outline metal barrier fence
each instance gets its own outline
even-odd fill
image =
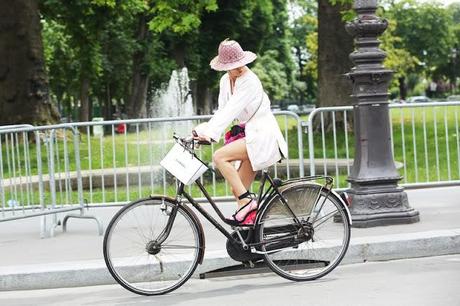
[[[25,126],[8,127],[0,130],[0,185],[1,201],[0,222],[41,216],[41,237],[53,236],[55,227],[61,224],[56,214],[79,210],[80,214],[66,215],[62,222],[64,231],[69,217],[92,218],[98,222],[99,231],[102,235],[102,224],[96,217],[84,215],[84,207],[91,205],[100,206],[121,205],[153,193],[174,195],[176,186],[175,180],[158,164],[173,144],[173,132],[183,135],[189,134],[192,128],[204,120],[208,120],[212,116],[195,116],[179,118],[161,118],[117,121],[105,121],[63,124],[39,127]],[[300,118],[293,112],[280,112],[276,115],[285,137],[292,149],[287,159],[272,167],[273,174],[286,179],[304,175],[302,131]],[[229,185],[214,172],[208,171],[201,179],[211,195],[222,200],[232,199]],[[212,155],[219,145],[202,146],[198,154],[202,160],[210,162]],[[198,188],[191,186],[189,192],[201,198]],[[51,224],[47,224],[46,215],[52,215]],[[120,124],[127,128],[120,129]]]
[[[69,124],[72,128],[80,130],[81,138],[79,149],[82,161],[81,168],[83,187],[83,197],[86,203],[99,206],[114,205],[121,205],[152,193],[174,195],[176,186],[175,180],[158,164],[173,144],[173,132],[184,136],[189,134],[193,127],[204,121],[209,120],[212,116],[197,116],[170,118],[159,118],[117,121],[107,121]],[[273,166],[272,170],[275,175],[285,178],[304,175],[302,129],[299,116],[291,112],[278,112],[276,116],[287,140],[294,149],[282,163]],[[221,200],[232,199],[230,188],[218,174],[208,171],[201,179],[211,195]],[[213,144],[209,146],[203,146],[198,152],[198,156],[213,167],[211,161],[213,153],[221,145]],[[204,200],[198,188],[192,185],[188,190],[194,195]],[[121,124],[128,126],[122,129],[117,128]]]
[[[36,127],[28,125],[4,127],[0,131],[0,187],[1,201],[0,222],[16,220],[33,217],[40,217],[40,234],[42,238],[53,236],[55,228],[62,224],[65,232],[67,220],[72,217],[93,219],[97,221],[100,235],[103,231],[102,225],[97,217],[85,215],[82,194],[82,189],[80,167],[80,158],[78,149],[78,132],[71,127],[60,125]],[[61,223],[57,218],[57,213],[66,213],[79,210],[80,214],[67,214]],[[76,173],[71,174],[69,164],[75,164]],[[47,219],[47,215],[52,215],[51,220]],[[68,205],[73,203],[78,205]]]
[[[95,219],[102,235],[102,225],[98,218],[85,214],[85,207],[120,205],[153,194],[175,195],[176,181],[158,164],[173,144],[172,136],[174,131],[180,135],[189,134],[192,128],[212,116],[194,116],[181,118],[164,118],[76,123],[37,127],[27,125],[0,127],[0,197],[1,201],[0,222],[40,216],[41,237],[52,236],[56,227],[61,224],[65,230],[68,219],[72,217]],[[408,187],[420,187],[440,185],[460,184],[460,157],[459,102],[408,104],[390,104],[390,113],[393,151],[397,167],[403,176],[402,185]],[[275,114],[289,147],[289,156],[283,161],[274,165],[270,170],[274,176],[287,179],[292,177],[319,174],[333,175],[336,179],[336,187],[340,189],[348,187],[347,179],[352,165],[354,141],[352,126],[352,106],[316,109],[303,121],[297,114],[290,112],[279,112]],[[216,172],[209,171],[200,179],[211,195],[220,200],[234,200],[229,186]],[[197,155],[203,160],[208,162],[219,145],[214,144],[210,146],[203,146]],[[192,185],[188,191],[198,198],[202,197],[200,191]],[[308,158],[309,167],[304,170],[304,153]],[[67,213],[62,222],[57,217],[57,213]],[[303,147],[303,137],[308,137],[308,146]],[[252,187],[257,190],[258,186],[257,180]],[[72,211],[79,211],[79,214],[67,214]]]
[[[460,102],[438,102],[434,103],[404,104],[389,104],[392,139],[391,143],[397,169],[403,177],[401,185],[410,188],[460,184],[460,143],[459,124]],[[339,107],[318,108],[313,111],[304,125],[308,134],[308,140],[310,168],[310,174],[320,173],[334,176],[336,180],[336,187],[340,189],[350,187],[345,178],[350,174],[353,158],[354,139],[352,127],[353,107],[349,106]]]

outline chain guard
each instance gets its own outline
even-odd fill
[[[257,254],[251,253],[250,249],[244,250],[242,245],[234,242],[227,238],[226,248],[229,255],[233,260],[243,262],[251,261],[255,262],[264,258],[262,254]],[[239,232],[246,243],[254,243],[254,234],[252,229],[250,230],[243,230]],[[240,240],[235,230],[231,235],[235,240],[240,241]]]

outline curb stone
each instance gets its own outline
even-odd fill
[[[440,230],[392,235],[352,238],[346,255],[341,264],[363,263],[369,261],[383,261],[410,258],[456,254],[460,254],[460,228],[448,230]],[[103,260],[99,260],[59,263],[53,265],[47,264],[0,267],[0,291],[60,288],[114,284],[115,282],[108,271]],[[239,263],[230,259],[225,251],[207,251],[203,263],[197,267],[194,277],[202,273],[225,267],[234,265]],[[182,263],[178,262],[174,264],[180,265]]]

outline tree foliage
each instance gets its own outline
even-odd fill
[[[284,99],[288,93],[289,85],[287,76],[284,67],[283,63],[276,60],[279,56],[278,51],[274,50],[267,50],[257,61],[252,70],[257,74],[261,81],[263,85],[265,90],[273,102],[277,102]]]
[[[319,91],[318,84],[319,51],[318,22],[318,3],[341,6],[340,17],[347,21],[354,13],[349,8],[352,0],[156,0],[71,0],[40,0],[40,9],[45,60],[52,100],[63,115],[74,119],[89,120],[92,114],[111,118],[115,112],[129,112],[131,117],[140,116],[154,92],[167,82],[173,70],[187,65],[191,77],[195,108],[200,113],[210,113],[216,100],[219,73],[210,69],[209,62],[216,55],[219,43],[227,37],[239,41],[243,48],[257,53],[259,59],[251,66],[259,74],[272,100],[278,104],[297,103],[301,104],[315,102]],[[389,27],[381,39],[381,48],[388,54],[384,65],[394,71],[392,93],[400,91],[402,82],[411,89],[424,78],[454,81],[459,74],[456,70],[460,56],[454,57],[454,49],[460,50],[460,4],[455,3],[447,7],[435,3],[419,2],[412,0],[382,0],[381,16],[389,20]],[[349,64],[347,57],[342,55],[340,62]],[[340,49],[336,49],[330,56],[337,56]],[[338,33],[340,29],[331,30],[327,33]],[[328,60],[326,66],[334,61]]]
[[[290,11],[293,16],[290,24],[291,40],[291,44],[293,51],[293,55],[295,66],[295,79],[291,87],[291,99],[300,102],[300,104],[315,102],[317,87],[316,89],[317,75],[317,54],[318,50],[317,31],[318,24],[316,11],[317,11],[316,1],[290,1]]]
[[[396,48],[406,50],[419,61],[418,72],[423,71],[430,74],[449,57],[450,51],[453,45],[453,30],[452,32],[453,21],[449,11],[444,8],[438,3],[421,3],[410,0],[406,0],[395,3],[388,13],[388,18],[396,21],[396,27],[394,31],[395,36],[402,38],[394,42]]]

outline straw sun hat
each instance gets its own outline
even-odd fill
[[[249,63],[253,62],[257,56],[253,52],[249,51],[244,51],[241,47],[239,43],[233,40],[226,39],[220,43],[218,50],[218,55],[210,61],[210,65],[212,69],[219,71],[227,71],[244,66]]]

